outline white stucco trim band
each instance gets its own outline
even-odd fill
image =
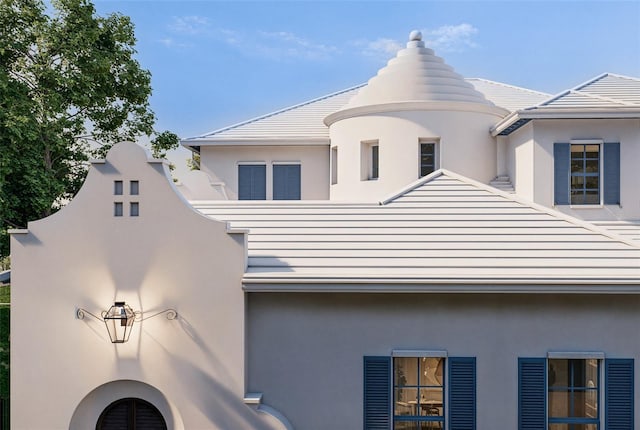
[[[324,119],[324,123],[329,126],[341,120],[361,116],[373,114],[384,113],[408,111],[452,111],[467,112],[486,113],[502,118],[509,114],[509,111],[501,107],[493,106],[470,102],[440,101],[431,102],[419,101],[404,101],[361,106],[346,109],[330,114]]]
[[[26,229],[9,229],[6,231],[10,234],[28,234],[30,230]]]

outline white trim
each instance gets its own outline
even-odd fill
[[[448,352],[445,350],[420,350],[398,349],[393,349],[391,355],[393,357],[425,357],[444,358],[448,358]]]
[[[300,165],[303,163],[300,161],[271,161],[271,164],[274,165]]]
[[[268,163],[265,161],[239,161],[235,164],[238,165],[265,165],[265,167]]]
[[[569,143],[572,144],[581,144],[585,145],[594,144],[602,145],[605,141],[602,139],[570,139]]]
[[[600,351],[550,351],[546,354],[548,359],[592,359],[605,360],[605,353]]]

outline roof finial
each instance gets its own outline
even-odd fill
[[[417,30],[412,30],[409,36],[409,40],[412,41],[421,41],[422,39],[422,34],[421,32]]]

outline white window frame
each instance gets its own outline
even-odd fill
[[[379,179],[380,175],[380,149],[379,140],[375,139],[376,140],[369,140],[361,141],[361,181],[374,181]],[[375,178],[373,175],[374,171],[373,156],[373,147],[377,147],[378,154],[377,167],[377,175]]]

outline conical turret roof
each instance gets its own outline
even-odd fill
[[[489,101],[441,58],[435,55],[432,49],[426,48],[419,31],[412,31],[405,49],[401,49],[394,58],[389,61],[349,102],[343,109],[347,109],[366,106],[402,102],[464,102],[495,106]]]

